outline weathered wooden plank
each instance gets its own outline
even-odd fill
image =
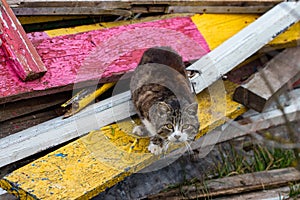
[[[227,6],[223,5],[225,6],[169,6],[165,12],[168,13],[228,13],[226,14],[233,13],[239,14],[244,13],[264,13],[273,7],[275,5],[268,5],[248,6]]]
[[[0,105],[0,122],[1,122],[24,115],[37,111],[54,106],[60,104],[61,104],[67,100],[71,95],[71,91],[70,93],[64,92],[66,93],[59,93],[57,94],[40,97],[33,98],[31,99],[27,99],[19,101],[3,104]],[[1,134],[1,130],[0,128],[0,132]]]
[[[206,88],[231,70],[265,45],[292,25],[299,21],[300,17],[300,2],[284,2],[279,4],[252,23],[232,37],[223,43],[211,52],[190,66],[188,69],[198,71],[199,75],[193,77],[192,81],[196,92],[199,92]]]
[[[290,186],[286,186],[284,187],[277,188],[271,189],[266,189],[258,191],[251,192],[238,194],[234,195],[227,195],[223,197],[217,197],[213,199],[215,200],[230,200],[234,199],[235,200],[246,200],[244,199],[251,200],[263,199],[266,200],[276,200],[289,199]]]
[[[0,123],[0,138],[4,138],[8,136],[26,129],[44,122],[48,120],[50,120],[59,116],[62,114],[62,111],[58,109],[51,109],[53,110],[49,110],[41,111],[37,113],[30,114],[23,116],[14,118]]]
[[[114,118],[105,116],[113,116],[113,111],[119,112],[120,118],[124,118],[128,117],[126,110],[127,107],[130,103],[130,92],[117,95],[112,98],[107,99],[91,106],[82,111],[76,115],[66,119],[59,117],[43,123],[7,137],[0,140],[1,155],[0,162],[0,167],[4,166],[38,152],[70,140],[76,137],[81,136],[89,132],[89,131],[98,129],[101,127],[114,122]],[[134,114],[133,108],[131,110],[130,114]],[[45,141],[43,138],[49,138]],[[7,150],[11,148],[11,151]]]
[[[257,73],[249,80],[244,84],[238,87],[234,94],[233,99],[238,102],[242,104],[259,112],[261,112],[273,102],[274,102],[274,98],[278,98],[280,94],[288,89],[288,85],[291,85],[300,78],[300,48],[299,47],[295,48],[291,48],[287,49],[278,55],[267,63],[266,67]]]
[[[287,186],[291,182],[295,182],[300,180],[300,172],[294,168],[285,168],[283,169],[279,169],[267,171],[257,172],[249,174],[245,174],[213,180],[208,180],[203,186],[201,183],[190,186],[185,186],[182,188],[173,190],[148,197],[148,199],[162,199],[167,198],[172,200],[187,199],[206,198],[210,198],[223,195],[229,195],[258,190],[262,190],[266,189],[279,187],[283,186]],[[182,193],[189,194],[185,198]]]
[[[106,9],[95,7],[30,7],[28,8],[13,8],[14,13],[17,15],[23,16],[42,15],[42,16],[47,15],[45,16],[52,15],[114,15],[128,17],[132,15],[133,14],[132,12],[128,10],[114,9]]]
[[[253,0],[249,0],[237,1],[233,0],[225,1],[218,0],[210,1],[212,0],[200,1],[135,1],[91,1],[87,0],[73,1],[46,1],[46,5],[44,0],[10,0],[9,3],[17,15],[31,14],[36,15],[44,15],[47,13],[50,15],[59,15],[60,13],[64,15],[73,15],[81,13],[84,14],[103,14],[105,13],[114,15],[119,13],[123,16],[129,13],[178,13],[176,12],[194,13],[262,13],[276,5],[276,4],[281,2],[281,0],[265,0],[261,1]],[[60,11],[64,9],[68,11],[64,13]],[[80,7],[85,9],[80,12]],[[54,12],[54,8],[58,10],[58,12]],[[48,7],[50,11],[47,11]]]
[[[45,74],[47,70],[40,57],[36,51],[32,44],[27,37],[24,30],[15,16],[13,12],[8,5],[5,0],[0,0],[0,39],[2,43],[1,47],[7,57],[7,67],[12,67],[17,74],[19,78],[25,81],[31,80],[39,78]]]
[[[144,138],[138,139],[130,135],[133,125],[131,121],[120,121],[114,125],[102,128],[101,131],[95,131],[29,164],[15,171],[0,181],[1,186],[22,199],[34,197],[48,199],[62,199],[66,197],[71,199],[82,198],[90,198],[121,180],[126,176],[143,168],[159,158],[147,152],[148,139]],[[57,142],[65,141],[69,135],[78,136],[85,133],[90,130],[97,129],[103,125],[112,122],[113,118],[117,121],[130,115],[133,114],[129,102],[122,103],[112,109],[107,109],[107,105],[102,107],[90,107],[85,110],[94,110],[95,114],[83,111],[77,114],[81,117],[74,121],[75,115],[65,120],[70,120],[69,125],[64,125],[64,120],[47,122],[47,126],[43,125],[39,127],[39,131],[46,131],[38,135],[33,135],[36,131],[37,127],[29,132],[31,136],[25,134],[13,136],[9,139],[15,144],[4,142],[0,140],[1,154],[5,152],[7,158],[1,157],[0,164],[10,162],[21,156],[40,150]],[[234,118],[244,112],[244,108],[230,99],[236,85],[226,81],[226,97],[221,95],[215,100],[222,103],[226,102],[226,107],[220,108],[213,106],[209,93],[205,92],[198,95],[199,107],[199,119],[202,125],[200,134],[205,134],[209,129],[224,123],[222,117],[213,115],[214,111],[225,109],[224,113],[227,117]],[[105,109],[99,116],[98,110]],[[111,101],[113,104],[119,102]],[[22,143],[24,146],[17,146]],[[120,100],[125,98],[120,96]],[[21,147],[22,152],[18,151]],[[12,151],[8,150],[9,147]]]

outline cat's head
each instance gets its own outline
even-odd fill
[[[200,125],[197,114],[198,106],[196,102],[185,106],[179,109],[175,108],[164,102],[159,102],[155,107],[150,114],[151,122],[156,129],[157,134],[164,140],[175,143],[180,142],[188,142],[193,141],[199,130]]]

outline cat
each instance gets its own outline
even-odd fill
[[[197,114],[198,105],[195,99],[195,95],[192,93],[184,63],[183,62],[181,56],[177,54],[174,50],[169,47],[154,47],[145,51],[140,61],[131,78],[130,85],[132,100],[138,115],[141,119],[142,125],[134,127],[133,134],[150,137],[150,143],[147,149],[153,154],[158,155],[167,151],[169,143],[185,143],[189,148],[189,142],[193,141],[199,130],[200,125]]]

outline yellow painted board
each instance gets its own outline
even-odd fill
[[[120,181],[131,174],[138,171],[153,162],[160,158],[147,152],[147,146],[150,141],[146,138],[136,138],[130,134],[133,124],[131,120],[126,121],[104,127],[99,130],[91,132],[87,135],[21,168],[16,170],[2,179],[0,182],[0,186],[21,199],[47,199],[51,200],[60,199],[88,199],[96,195]],[[197,96],[199,105],[199,120],[201,124],[201,129],[199,136],[219,125],[224,123],[223,116],[234,118],[246,111],[243,106],[231,100],[232,95],[237,85],[226,81],[224,90],[223,82],[219,81],[208,89]]]
[[[63,35],[80,33],[89,31],[102,29],[106,28],[110,28],[120,26],[132,24],[145,22],[150,21],[165,19],[176,17],[191,16],[187,14],[167,14],[169,15],[165,15],[156,17],[147,17],[142,19],[130,20],[121,21],[109,22],[103,22],[95,24],[87,25],[75,26],[77,27],[64,28],[49,30],[45,31],[46,34],[51,37],[59,36]]]
[[[198,14],[191,16],[191,19],[205,39],[207,43],[211,50],[215,48],[248,25],[257,19],[261,15],[255,14]],[[70,34],[74,34],[93,30],[97,30],[105,28],[109,28],[119,26],[150,21],[176,17],[190,16],[186,14],[172,14],[159,17],[151,17],[142,19],[113,22],[101,23],[96,24],[79,26],[68,28],[64,28],[45,31],[46,34],[50,37],[52,37]],[[296,23],[286,31],[278,36],[266,46],[268,51],[277,49],[290,47],[295,46],[299,43],[300,37],[300,23]]]

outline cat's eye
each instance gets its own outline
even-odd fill
[[[173,125],[171,124],[167,124],[165,125],[168,129],[172,129],[173,127]]]
[[[184,124],[182,128],[185,129],[187,129],[191,126],[189,124],[185,124],[185,126]]]

